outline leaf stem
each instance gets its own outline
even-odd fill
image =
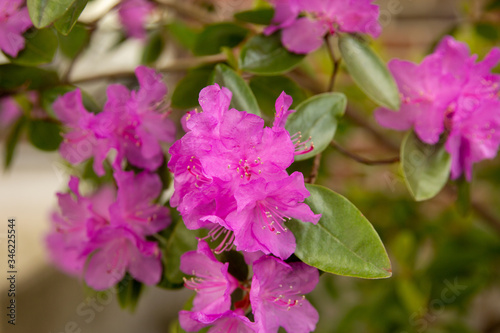
[[[329,35],[325,36],[325,41],[327,48],[328,53],[332,62],[333,68],[332,73],[328,87],[328,92],[332,92],[334,89],[336,76],[337,76],[340,66],[341,58],[336,58],[333,46]]]
[[[331,145],[336,149],[342,154],[362,164],[369,165],[378,165],[393,164],[399,162],[400,160],[399,156],[394,157],[392,158],[377,160],[373,160],[365,158],[351,152],[350,152],[341,146],[334,140],[332,140]]]
[[[308,178],[307,183],[313,184],[316,182],[319,170],[319,166],[320,168],[322,154],[320,153],[316,155],[313,162],[313,166],[311,170],[310,174]]]

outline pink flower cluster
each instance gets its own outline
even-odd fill
[[[472,177],[472,165],[484,159],[490,159],[496,156],[500,143],[500,75],[492,74],[491,70],[500,62],[500,48],[495,48],[481,61],[476,63],[477,55],[471,56],[467,44],[456,41],[451,37],[445,37],[438,46],[434,53],[428,56],[418,65],[407,61],[393,60],[389,63],[389,68],[394,76],[400,90],[402,105],[398,113],[381,107],[375,111],[375,117],[382,126],[398,130],[405,130],[413,128],[420,139],[427,144],[436,144],[444,134],[446,140],[446,149],[452,158],[451,175],[454,180],[464,173],[469,182]]]
[[[197,292],[191,311],[181,311],[179,315],[180,327],[189,332],[195,332],[207,326],[212,326],[209,332],[241,333],[261,332],[266,333],[276,333],[281,325],[289,332],[306,333],[314,330],[319,317],[317,312],[305,298],[305,294],[311,292],[315,287],[319,279],[318,270],[300,262],[286,263],[276,257],[253,253],[245,258],[252,267],[253,275],[251,281],[239,281],[228,272],[228,263],[223,264],[216,259],[207,243],[200,240],[197,251],[186,252],[181,259],[181,270],[187,274],[194,276],[190,280],[186,280],[186,287]],[[233,311],[231,309],[231,294],[238,288],[242,289],[243,299],[234,303]],[[251,322],[245,315],[250,306],[256,322]]]
[[[372,0],[273,0],[275,7],[275,14],[270,26],[265,29],[264,34],[269,35],[280,29],[282,42],[289,51],[300,54],[307,54],[317,49],[323,44],[324,36],[328,34],[334,34],[338,32],[357,33],[365,33],[377,38],[381,32],[381,28],[378,22],[379,6],[374,4]]]
[[[170,148],[171,159],[167,165],[174,175],[174,193],[170,201],[171,207],[177,207],[188,229],[210,228],[209,236],[213,239],[223,238],[215,252],[231,249],[234,244],[238,250],[253,252],[260,251],[285,259],[295,251],[295,238],[285,225],[287,219],[296,218],[302,221],[316,223],[319,219],[303,201],[310,195],[304,185],[303,175],[298,172],[288,175],[286,169],[293,162],[295,154],[302,153],[304,146],[297,135],[293,140],[284,127],[287,116],[294,111],[288,110],[293,100],[283,92],[276,102],[276,118],[272,128],[264,126],[264,121],[260,116],[229,108],[232,95],[230,91],[215,84],[204,88],[200,93],[199,101],[203,112],[189,112],[183,121],[187,133]]]
[[[24,32],[29,29],[32,25],[27,8],[24,0],[0,0],[0,50],[13,57],[17,56],[19,51],[25,47],[25,41],[23,35]]]
[[[72,176],[69,182],[70,193],[59,193],[58,198],[61,214],[57,213],[53,215],[52,231],[46,238],[50,256],[55,265],[69,274],[83,276],[87,284],[97,290],[103,290],[111,287],[124,278],[126,272],[130,273],[135,279],[149,285],[159,283],[162,273],[162,267],[159,249],[157,243],[146,240],[146,236],[152,235],[166,228],[170,223],[168,208],[152,203],[160,194],[162,185],[158,175],[143,172],[136,175],[132,172],[116,171],[115,175],[118,191],[111,187],[104,187],[88,197],[80,195],[78,178]]]
[[[156,170],[163,162],[163,153],[160,143],[165,142],[172,142],[175,137],[175,127],[172,121],[167,118],[168,114],[162,110],[167,89],[160,76],[152,69],[140,65],[135,71],[141,88],[137,91],[130,91],[124,86],[117,84],[109,86],[107,90],[108,99],[102,113],[94,114],[86,110],[82,102],[81,90],[77,90],[68,93],[56,100],[53,105],[56,116],[71,130],[64,135],[64,141],[61,145],[60,150],[61,155],[72,164],[77,164],[92,157],[94,158],[94,170],[99,175],[104,175],[104,169],[102,164],[108,153],[112,149],[116,150],[117,154],[113,164],[114,170],[120,170],[125,159],[132,165],[150,171]]]
[[[124,28],[127,35],[134,38],[141,39],[146,39],[146,32],[145,25],[147,17],[151,14],[155,7],[153,3],[147,0],[123,0],[118,7],[118,11],[119,19]]]

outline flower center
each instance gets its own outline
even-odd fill
[[[208,177],[204,174],[202,166],[199,160],[194,156],[192,156],[187,167],[188,172],[195,177],[196,181],[195,182],[195,186],[199,188],[203,186],[212,182],[212,179]]]
[[[268,201],[264,200],[257,203],[261,214],[259,214],[262,227],[262,229],[267,229],[274,234],[279,235],[283,232],[287,232],[289,230],[283,225],[287,220],[291,220],[291,218],[283,213],[277,205],[273,205]]]
[[[240,159],[237,164],[229,164],[228,167],[229,170],[235,170],[241,179],[245,179],[250,182],[252,175],[260,175],[262,171],[258,167],[264,163],[259,156],[255,159],[250,161],[246,159]]]
[[[311,152],[314,148],[314,144],[311,136],[306,140],[305,141],[301,141],[302,139],[302,135],[300,131],[291,136],[292,143],[293,143],[295,147],[295,151],[294,154],[296,155],[300,155],[305,154]]]

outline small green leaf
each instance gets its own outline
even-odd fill
[[[305,92],[292,80],[283,76],[256,76],[250,79],[249,85],[256,97],[262,112],[270,117],[274,117],[276,100],[283,91],[294,99],[291,108],[293,109],[307,98]]]
[[[119,304],[122,309],[129,309],[132,313],[136,307],[143,289],[143,284],[133,278],[129,274],[125,274],[127,275],[116,285],[117,291],[117,296]]]
[[[315,213],[321,213],[322,217],[316,225],[295,220],[290,221],[288,225],[296,239],[297,244],[295,255],[307,264],[326,272],[340,275],[364,278],[386,278],[392,276],[391,264],[380,238],[371,224],[355,206],[344,197],[322,186],[305,184],[311,195],[305,201]]]
[[[34,67],[16,65],[14,64],[5,64],[0,66],[0,89],[13,90],[22,86],[25,89],[30,89],[47,88],[56,85],[59,81],[57,73],[53,71],[50,71]]]
[[[257,9],[249,10],[240,12],[235,14],[234,17],[238,20],[245,22],[262,25],[269,25],[271,22],[274,15],[274,8],[259,8]]]
[[[446,151],[444,145],[444,140],[435,145],[429,145],[423,142],[416,136],[414,132],[409,132],[402,143],[400,155],[401,161],[401,166],[406,184],[410,192],[416,201],[421,201],[429,199],[437,195],[446,184],[450,174],[451,160],[449,155]]]
[[[172,106],[181,109],[187,109],[195,107],[199,105],[198,100],[200,91],[205,87],[210,84],[210,81],[213,74],[214,66],[211,65],[204,66],[192,69],[179,81],[172,95]]]
[[[241,43],[246,37],[248,33],[247,29],[233,23],[217,23],[208,26],[198,35],[194,46],[193,53],[198,56],[217,54],[221,52],[221,47],[234,47]]]
[[[13,160],[14,155],[16,147],[22,132],[26,123],[26,118],[23,116],[17,120],[17,121],[12,127],[6,139],[5,144],[5,154],[4,165],[6,171],[9,168]]]
[[[495,41],[499,39],[500,38],[500,34],[497,27],[494,25],[489,23],[479,22],[474,25],[475,32],[482,37],[491,41]]]
[[[6,55],[12,63],[23,65],[34,66],[51,62],[54,56],[58,46],[58,40],[56,34],[50,29],[44,29],[40,30],[31,30],[25,33],[25,48],[18,53],[16,58]]]
[[[296,161],[304,160],[314,156],[326,149],[334,137],[339,119],[344,113],[346,108],[347,102],[345,95],[338,93],[326,93],[314,96],[308,99],[299,105],[296,112],[291,114],[286,124],[286,128],[291,135],[301,131],[302,140],[307,140],[310,136],[315,148],[309,153],[295,156]]]
[[[217,83],[221,86],[228,88],[232,93],[231,107],[232,107],[240,111],[244,111],[258,115],[260,115],[259,105],[252,91],[248,85],[234,70],[223,64],[218,64],[215,68],[213,83]]]
[[[167,29],[171,36],[175,38],[181,45],[190,50],[193,51],[196,43],[197,37],[199,33],[181,21],[175,21],[167,25]]]
[[[153,33],[149,36],[148,40],[143,50],[142,56],[141,63],[146,65],[150,65],[157,61],[163,50],[165,44],[163,38],[161,31],[158,31]]]
[[[400,106],[400,97],[398,89],[393,77],[381,59],[362,41],[354,37],[347,34],[340,35],[339,45],[342,57],[351,76],[359,87],[374,101],[379,104],[393,110],[399,110]]]
[[[69,8],[54,24],[55,28],[63,35],[67,36],[71,32],[84,8],[86,7],[88,0],[75,0]]]
[[[274,34],[270,36],[258,35],[250,39],[243,47],[240,56],[240,68],[245,71],[256,74],[265,75],[278,75],[289,71],[298,65],[303,60],[305,56],[292,53],[287,50],[281,45],[280,34]]]
[[[60,34],[58,35],[59,43],[61,51],[64,55],[70,59],[73,59],[89,42],[90,36],[89,32],[85,26],[81,24],[76,24],[69,34],[67,36]]]
[[[35,27],[39,28],[43,28],[47,26],[59,18],[67,11],[71,8],[73,4],[76,0],[59,0],[55,1],[47,0],[27,0],[27,5],[29,13],[31,20]]]
[[[44,120],[31,120],[28,125],[28,134],[30,142],[37,148],[46,151],[52,151],[57,150],[62,140],[60,133],[61,129],[59,125],[53,122]]]

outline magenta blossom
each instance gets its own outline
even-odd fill
[[[128,36],[139,39],[146,39],[146,33],[145,26],[147,17],[151,14],[155,7],[152,2],[145,0],[123,0],[120,4],[118,8],[118,13],[120,21],[124,28]]]
[[[4,97],[0,99],[0,129],[4,130],[10,126],[15,122],[21,117],[23,113],[21,108],[18,104],[13,97]]]
[[[13,57],[16,57],[19,51],[25,47],[25,41],[23,35],[24,32],[29,29],[32,25],[27,8],[24,0],[0,0],[0,50]]]
[[[259,332],[276,333],[281,325],[288,332],[305,333],[314,331],[319,317],[318,313],[310,303],[305,299],[305,295],[313,290],[319,281],[319,274],[317,269],[300,262],[287,263],[272,256],[265,256],[253,263],[253,275],[250,296],[252,309]]]
[[[233,276],[228,273],[228,263],[223,264],[216,259],[209,246],[205,241],[199,241],[197,251],[191,251],[182,255],[180,268],[184,273],[195,276],[189,280],[185,279],[185,284],[187,288],[197,291],[197,294],[193,302],[192,312],[201,312],[204,314],[220,314],[229,310],[231,306],[231,294],[238,286],[238,282]]]
[[[322,45],[325,35],[339,32],[356,33],[364,33],[369,34],[376,38],[381,33],[381,28],[378,22],[379,10],[379,6],[374,4],[372,0],[274,0],[275,8],[275,14],[270,26],[265,29],[264,33],[268,35],[274,33],[278,28],[282,30],[281,40],[284,46],[293,53],[306,54],[318,49]],[[306,14],[303,17],[298,15],[302,13]]]
[[[235,311],[229,311],[219,314],[206,314],[202,312],[179,311],[179,321],[182,328],[188,332],[197,332],[208,326],[212,326],[207,333],[251,333],[258,332],[257,329],[256,324],[251,322],[248,318],[244,316],[242,309],[238,309]]]
[[[446,148],[452,159],[452,178],[456,180],[463,172],[469,181],[472,176],[472,164],[481,160],[494,157],[500,144],[500,111],[498,95],[500,91],[500,75],[491,74],[491,70],[500,60],[500,49],[495,48],[480,62],[476,63],[477,55],[471,56],[466,44],[459,42],[448,36],[443,39],[434,53],[428,56],[418,65],[407,61],[393,60],[389,63],[389,67],[396,80],[401,94],[402,104],[400,111],[396,112],[383,108],[376,109],[375,117],[382,126],[398,130],[414,129],[418,137],[425,143],[436,144],[444,132],[447,136]]]

